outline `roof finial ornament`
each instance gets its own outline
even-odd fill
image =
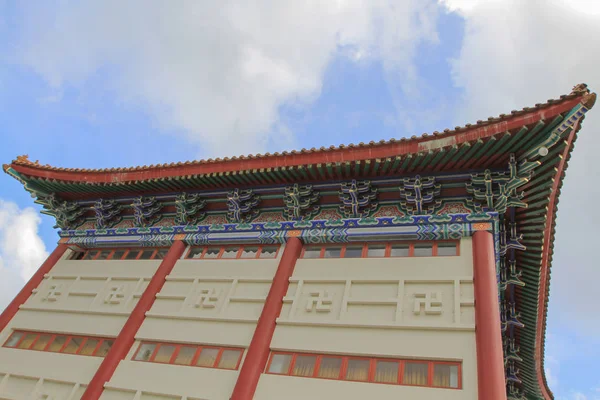
[[[587,89],[587,84],[583,83],[582,83],[575,85],[572,90],[571,94],[587,94],[590,92],[588,88]]]
[[[39,165],[39,160],[37,160],[34,162],[32,162],[27,154],[23,155],[21,155],[16,158],[15,162],[23,164],[38,165]]]

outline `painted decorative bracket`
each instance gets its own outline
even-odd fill
[[[260,197],[251,190],[241,190],[237,188],[227,193],[228,219],[232,222],[249,222],[260,212],[254,208],[260,203]]]
[[[98,199],[94,204],[93,209],[95,213],[95,224],[97,229],[106,229],[111,228],[117,224],[122,220],[122,216],[120,214],[123,207],[114,200],[110,200]]]
[[[56,221],[54,228],[59,228],[62,230],[66,230],[75,229],[85,222],[85,218],[82,216],[85,212],[85,208],[74,202],[63,201],[57,197],[55,193],[52,193],[48,196],[40,198],[38,202],[42,204],[45,209],[42,213],[55,217]]]
[[[205,216],[205,213],[201,211],[206,205],[206,201],[202,200],[199,194],[195,194],[191,195],[184,192],[177,195],[175,199],[176,210],[175,223],[178,225],[194,225]]]
[[[405,178],[403,184],[400,188],[400,194],[402,199],[401,204],[404,209],[410,214],[415,215],[433,214],[435,208],[441,206],[441,200],[437,199],[441,191],[441,184],[436,184],[435,177],[422,178],[417,174],[414,179],[409,178]]]
[[[134,201],[131,205],[134,211],[134,223],[136,227],[145,227],[152,226],[162,218],[162,215],[158,213],[164,206],[154,197],[145,197],[141,196],[134,199]]]
[[[319,199],[319,193],[313,190],[312,185],[302,185],[294,184],[294,185],[286,187],[284,197],[285,208],[284,212],[289,220],[305,220],[310,219],[319,212],[319,206],[315,205]]]
[[[365,218],[370,216],[377,208],[377,203],[376,199],[377,195],[377,189],[371,187],[371,181],[359,181],[353,180],[350,182],[342,183],[339,195],[342,205],[340,205],[340,210],[346,218]]]

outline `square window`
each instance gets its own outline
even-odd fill
[[[316,360],[316,356],[298,355],[296,358],[292,371],[291,375],[298,376],[313,376]]]
[[[172,345],[160,345],[160,346],[156,354],[156,355],[152,361],[154,362],[163,363],[169,363],[174,351],[175,351],[176,346]]]
[[[196,365],[204,367],[214,367],[219,351],[219,349],[213,348],[203,348],[201,351],[200,356],[197,361]]]
[[[268,372],[275,374],[286,374],[288,373],[292,357],[291,355],[287,354],[273,354],[271,359],[271,363],[270,363]]]
[[[433,386],[439,387],[452,388],[458,388],[458,365],[440,364],[434,364]]]
[[[48,348],[47,351],[54,352],[60,352],[67,340],[67,336],[56,336]]]
[[[52,337],[52,335],[45,334],[41,334],[37,341],[35,343],[32,348],[34,350],[44,350],[49,343]]]
[[[322,247],[318,247],[310,246],[312,247],[307,247],[304,249],[304,253],[303,258],[308,259],[313,259],[320,258],[321,248]]]
[[[112,250],[101,250],[99,256],[95,259],[98,260],[105,260],[109,258],[107,257],[111,254]]]
[[[109,351],[112,346],[113,342],[112,340],[103,340],[100,346],[96,352],[95,356],[104,357],[108,354]]]
[[[361,246],[346,246],[346,248],[344,258],[358,258],[362,257],[362,253],[363,247]]]
[[[391,247],[390,256],[393,257],[407,257],[409,256],[410,246],[409,244],[392,244]]]
[[[339,247],[326,247],[325,249],[324,258],[340,258],[341,256],[341,251],[342,247],[341,246]]]
[[[112,257],[113,260],[121,260],[123,257],[126,251],[127,250],[115,250]]]
[[[154,250],[143,250],[141,255],[139,259],[147,260],[152,259],[152,256],[154,252]]]
[[[345,378],[346,380],[359,381],[366,381],[368,380],[370,361],[365,359],[349,359]]]
[[[375,371],[374,382],[387,383],[398,383],[399,362],[393,361],[385,361],[377,360],[376,363],[376,367]]]
[[[441,242],[437,244],[437,255],[440,256],[456,256],[457,254],[457,244],[452,242]]]
[[[183,365],[191,365],[192,362],[197,350],[197,347],[187,346],[182,346],[179,351],[174,361],[174,364]]]
[[[87,251],[83,259],[84,260],[91,260],[93,259],[98,255],[98,251],[94,250],[90,250],[88,251]]]
[[[222,259],[232,259],[236,258],[238,253],[239,249],[238,247],[226,247],[224,250],[222,255],[221,256]]]
[[[4,345],[6,347],[15,347],[24,334],[21,332],[14,332],[7,341]]]
[[[205,259],[217,259],[220,252],[220,248],[216,247],[212,247],[207,249],[203,257]]]
[[[339,379],[341,368],[342,363],[342,359],[338,357],[328,357],[322,356],[317,376],[321,378],[334,379]]]
[[[148,343],[143,343],[139,348],[134,358],[134,360],[143,361],[149,361],[157,345]]]
[[[72,260],[81,260],[85,256],[85,252],[81,251],[73,251],[69,259]]]
[[[66,346],[63,350],[62,353],[73,354],[77,353],[78,350],[80,346],[83,342],[83,338],[75,337],[70,337]]]
[[[253,258],[257,258],[258,250],[259,252],[259,247],[257,246],[244,246],[241,253],[241,258],[251,259]]]
[[[23,349],[29,349],[38,335],[36,334],[28,333],[24,336],[26,337],[21,341],[17,347]]]
[[[380,245],[375,244],[371,245],[368,245],[368,249],[367,254],[368,257],[385,257],[386,245]]]
[[[139,250],[135,250],[133,249],[129,251],[125,258],[127,260],[132,260],[137,259],[138,253],[139,255]]]
[[[409,362],[405,362],[404,368],[404,372],[402,384],[407,385],[413,385],[426,386],[428,379],[428,365],[425,363]]]
[[[195,247],[191,249],[186,258],[189,259],[196,259],[200,258],[203,252],[204,248],[200,247]]]
[[[83,355],[93,355],[99,343],[99,339],[87,339],[84,345],[78,354]]]
[[[276,258],[278,247],[274,246],[263,246],[261,250],[259,257],[260,258],[269,258],[271,259]]]
[[[242,352],[239,350],[228,349],[222,351],[221,357],[218,364],[218,368],[229,369],[237,369],[238,362]]]
[[[414,245],[414,256],[417,257],[428,257],[433,255],[433,244],[429,243],[418,243]]]

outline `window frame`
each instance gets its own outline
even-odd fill
[[[75,250],[68,259],[70,261],[118,261],[123,260],[127,261],[144,260],[161,260],[160,258],[156,258],[160,250],[168,250],[168,247],[149,247],[145,248],[131,247],[124,247],[122,248],[95,248]],[[147,251],[149,250],[153,250],[152,255],[148,258],[141,258],[143,251]],[[138,251],[137,257],[130,259],[126,258],[131,251]],[[99,260],[98,258],[103,251],[110,251],[106,258]],[[116,251],[124,251],[123,255],[119,258],[113,258]],[[91,259],[85,259],[85,257],[92,252],[98,252]],[[77,253],[82,253],[81,258],[76,258]]]
[[[264,260],[272,260],[277,259],[281,247],[280,244],[241,244],[237,245],[233,244],[225,244],[221,245],[210,245],[190,246],[185,255],[184,260],[240,260],[238,259],[247,260],[255,260],[259,259]],[[254,257],[242,257],[243,252],[245,247],[253,247],[258,249]],[[222,258],[226,248],[231,248],[233,247],[238,247],[238,249],[235,257]],[[268,247],[275,247],[276,249],[274,257],[261,257],[263,249]],[[215,258],[204,258],[209,249],[214,249],[219,248],[219,252]],[[190,254],[199,248],[203,248],[199,257],[194,258],[190,258]]]
[[[44,332],[40,332],[20,330],[13,330],[7,339],[3,344],[2,347],[21,350],[26,350],[64,354],[88,356],[98,357],[102,357],[97,354],[102,345],[106,341],[111,341],[114,345],[115,338],[102,337],[96,336],[89,336]],[[98,343],[91,354],[80,354],[88,339],[93,340],[98,340]],[[82,342],[74,353],[65,353],[64,351],[72,339],[82,339]],[[61,347],[59,351],[50,351],[49,348],[57,337],[66,337],[65,343]],[[42,335],[47,335],[51,336],[50,339],[43,349],[35,349],[33,348]],[[27,348],[20,348],[19,346],[28,334],[36,335],[35,339],[32,342]],[[22,333],[22,337],[16,342],[14,346],[7,346],[7,344],[13,335],[18,333]]]
[[[347,259],[372,258],[404,258],[413,257],[417,258],[438,257],[456,257],[460,256],[460,240],[448,240],[409,241],[365,242],[334,243],[318,244],[310,244],[303,246],[300,259],[316,260],[317,259],[344,259],[347,246],[354,247],[362,246],[362,253],[360,257],[350,257]],[[442,256],[438,255],[438,243],[454,243],[456,246],[456,255],[446,255]],[[432,244],[432,256],[415,256],[415,244]],[[392,256],[391,251],[392,245],[404,244],[409,246],[409,252],[408,256]],[[385,245],[385,249],[384,256],[368,256],[368,249],[370,245]],[[328,247],[341,247],[340,257],[325,257],[325,252]],[[305,253],[307,248],[315,249],[320,248],[319,257],[309,257],[305,258]]]
[[[245,348],[237,347],[232,347],[205,345],[200,345],[185,343],[178,343],[151,341],[141,341],[136,350],[131,358],[131,361],[152,363],[181,366],[187,366],[203,368],[209,368],[234,371],[239,369],[244,353]],[[240,353],[234,369],[230,368],[224,368],[218,366],[221,360],[222,355],[225,350],[232,350],[237,351]],[[217,349],[218,353],[212,366],[204,366],[196,365],[203,349]],[[175,361],[182,347],[190,347],[195,348],[194,354],[189,364],[176,364]],[[161,346],[167,346],[175,346],[174,350],[167,362],[154,360]],[[137,356],[143,345],[147,345],[149,344],[156,345],[148,360],[136,360]]]
[[[443,389],[462,390],[462,362],[458,361],[444,361],[396,358],[376,357],[371,357],[347,355],[297,352],[281,351],[270,351],[269,358],[264,373],[273,375],[284,376],[288,376],[300,378],[311,378],[331,380],[338,380],[350,382],[372,383],[377,384],[406,386],[417,387],[429,387]],[[434,386],[433,381],[434,365],[445,365],[456,366],[458,371],[457,375],[458,383],[457,387]],[[404,380],[405,362],[414,363],[421,363],[427,365],[427,381],[426,385],[419,385],[405,384]],[[378,361],[387,362],[394,362],[398,364],[398,371],[395,383],[375,381],[376,366]],[[345,379],[348,367],[348,363],[350,359],[365,360],[369,362],[369,366],[367,380],[363,381],[359,380]],[[340,358],[342,360],[339,373],[337,378],[327,378],[318,376],[321,365],[322,357]],[[293,375],[292,373],[298,356],[315,356],[316,358],[312,376],[307,376]],[[292,357],[287,372],[281,373],[269,372],[273,359],[275,355],[287,355]]]

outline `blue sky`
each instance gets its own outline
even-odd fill
[[[387,1],[341,1],[320,3],[318,7],[293,3],[258,1],[253,8],[235,4],[209,6],[184,2],[169,8],[158,2],[102,2],[14,3],[0,1],[0,160],[5,164],[21,153],[55,166],[94,168],[152,164],[192,159],[334,145],[418,135],[498,115],[568,93],[573,85],[586,81],[594,91],[600,88],[597,66],[600,61],[600,8],[591,0],[533,0],[528,2],[507,0]],[[594,109],[587,117],[572,158],[561,194],[549,309],[546,366],[550,385],[557,399],[600,400],[600,377],[592,363],[600,357],[600,320],[593,295],[600,274],[594,250],[600,219],[595,212],[600,170],[596,163],[600,120]],[[57,242],[52,219],[42,215],[19,183],[7,176],[0,176],[0,308],[4,306]],[[11,233],[15,231],[24,232],[20,239]],[[26,252],[17,250],[29,243]]]

